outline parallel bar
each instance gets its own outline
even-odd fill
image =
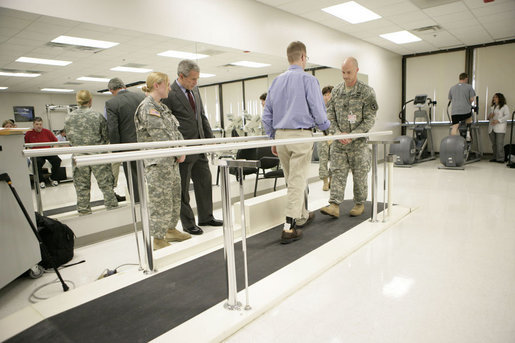
[[[108,154],[74,156],[73,161],[76,166],[96,165],[101,164],[140,160],[151,158],[157,158],[205,153],[228,150],[254,148],[311,142],[326,141],[344,139],[366,137],[391,135],[393,131],[379,131],[381,132],[350,134],[302,138],[288,139],[279,139],[262,141],[222,144],[213,144],[200,146],[177,148],[173,148],[146,150],[139,151],[123,152]]]
[[[132,169],[131,162],[125,162],[127,167],[125,168],[128,172],[127,176],[129,181],[130,202],[132,219],[133,223],[133,228],[134,228],[136,244],[138,255],[139,269],[143,271],[143,266],[141,260],[140,248],[138,234],[136,213],[134,197],[135,192],[134,187],[132,176]]]
[[[164,148],[193,145],[214,144],[233,142],[249,141],[268,140],[268,136],[248,136],[244,137],[216,138],[167,141],[152,142],[130,143],[99,145],[81,146],[57,148],[52,148],[29,150],[24,150],[23,154],[27,157],[40,156],[67,154],[92,153],[146,149]],[[51,145],[60,142],[51,142],[47,143],[32,143],[30,144]]]
[[[229,166],[220,165],[221,179],[222,206],[223,220],[224,252],[224,256],[226,264],[227,298],[227,303],[223,306],[230,310],[239,310],[241,305],[237,299],[237,287],[235,263],[234,240],[232,217],[229,178]]]
[[[145,187],[145,177],[143,161],[139,160],[141,161],[137,161],[138,183],[139,190],[140,194],[140,206],[142,225],[143,227],[142,232],[144,245],[146,254],[145,255],[145,262],[144,272],[148,274],[154,272],[153,260],[152,245],[150,233],[149,220],[148,205],[148,200],[147,193]]]
[[[49,142],[31,143],[26,143],[24,144],[25,148],[30,148],[42,146],[51,146],[66,145],[70,145],[72,144],[68,141],[58,141],[56,142]]]
[[[37,208],[37,212],[41,215],[43,215],[43,209],[41,197],[40,182],[38,169],[36,163],[36,158],[34,157],[30,159],[32,164],[33,170],[33,178],[35,194],[36,198]]]
[[[378,142],[372,142],[372,207],[371,222],[377,222],[377,188],[378,179],[377,172],[377,154]]]

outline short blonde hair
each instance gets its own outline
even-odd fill
[[[151,73],[150,73],[146,80],[146,85],[142,87],[143,92],[147,93],[152,91],[154,87],[154,84],[160,84],[164,82],[168,83],[169,79],[168,75],[164,73],[158,72],[153,72]]]
[[[305,44],[299,41],[295,41],[291,43],[290,43],[287,48],[287,53],[288,63],[292,63],[296,62],[300,60],[302,56],[302,54],[306,54],[306,48]]]
[[[91,93],[87,90],[80,90],[76,95],[76,100],[79,105],[85,105],[89,103],[92,99]]]

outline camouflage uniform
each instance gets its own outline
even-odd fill
[[[331,125],[329,130],[331,134],[354,133],[366,133],[373,127],[378,106],[373,89],[358,80],[352,89],[346,89],[344,81],[333,90],[331,99],[328,104],[327,112]],[[354,190],[354,204],[363,204],[366,200],[368,192],[367,178],[371,165],[371,153],[367,143],[367,138],[358,138],[346,145],[338,141],[333,142],[331,148],[331,169],[332,175],[330,199],[329,203],[340,204],[344,199],[344,193],[349,170],[353,172]]]
[[[180,217],[181,201],[181,180],[179,170],[179,164],[174,156],[164,158],[144,159],[146,181],[148,189],[149,202],[150,228],[151,235],[155,238],[162,239],[164,238],[168,229],[175,229]],[[140,104],[136,110],[135,121],[138,142],[146,142],[176,140],[182,140],[183,137],[178,128],[180,124],[167,106],[161,103],[156,102],[151,96],[147,96]]]
[[[331,172],[328,166],[331,148],[331,145],[326,142],[317,142],[317,150],[319,158],[319,175],[320,179],[324,179],[329,177],[331,176]]]
[[[73,180],[77,195],[77,209],[80,214],[87,214],[91,213],[90,200],[91,176],[92,171],[96,179],[99,187],[103,194],[104,198],[104,203],[107,209],[117,208],[118,204],[113,188],[114,184],[114,180],[110,164],[104,164],[73,168]],[[67,139],[71,142],[72,146],[108,144],[107,122],[101,113],[93,111],[88,107],[82,106],[71,113],[66,117],[65,124],[65,128],[67,135]]]

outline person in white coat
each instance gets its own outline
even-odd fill
[[[490,114],[488,115],[489,123],[488,131],[491,142],[492,143],[493,157],[490,162],[504,163],[504,139],[507,125],[507,121],[509,118],[509,108],[506,103],[506,99],[502,93],[495,93],[492,100],[492,106]]]

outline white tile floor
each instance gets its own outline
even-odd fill
[[[437,170],[438,161],[431,161],[409,169],[395,168],[393,197],[396,203],[418,209],[411,214],[347,258],[227,339],[227,342],[499,342],[515,342],[515,224],[510,209],[515,208],[515,170],[506,168],[502,165],[484,161],[467,166],[465,171]],[[112,269],[123,263],[137,263],[133,235],[128,235],[97,244],[77,249],[74,261],[86,259],[86,263],[62,270],[63,278],[73,280],[78,286],[93,282],[106,267]],[[0,319],[28,305],[27,298],[37,286],[55,278],[52,274],[36,280],[18,279],[0,291]],[[320,191],[321,183],[311,185],[310,202],[319,203],[329,195]],[[43,297],[61,293],[60,288],[42,290]],[[316,164],[311,173],[316,175]],[[351,194],[350,183],[346,193]],[[200,242],[202,236],[193,238]],[[252,188],[250,178],[247,187]],[[133,265],[122,268],[138,268]]]

